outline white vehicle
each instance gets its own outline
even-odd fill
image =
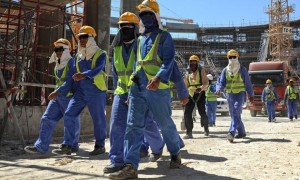
[[[216,113],[221,113],[222,116],[229,116],[229,109],[227,99],[225,93],[221,92],[221,96],[217,98],[217,108]]]

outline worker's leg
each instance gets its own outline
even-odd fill
[[[229,131],[233,137],[235,134],[236,130],[238,130],[238,134],[243,135],[245,135],[246,134],[243,122],[242,123],[241,117],[243,102],[245,93],[241,93],[235,94],[229,93],[227,98],[231,115],[232,120],[231,121],[231,125]]]
[[[186,129],[186,134],[192,134],[193,126],[193,124],[192,113],[195,106],[194,100],[193,102],[191,95],[190,97],[189,95],[189,101],[185,106],[184,114],[185,126],[187,130]]]

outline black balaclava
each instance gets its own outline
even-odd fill
[[[196,63],[190,63],[190,70],[193,72],[197,71],[198,67],[198,64]]]
[[[134,39],[135,39],[135,28],[134,24],[122,24],[121,27],[120,32],[121,30],[121,36],[122,42],[128,42]],[[134,28],[125,27],[123,27],[127,25],[127,26],[131,26]]]
[[[145,28],[145,32],[144,33],[152,32],[156,29],[159,28],[159,27],[156,17],[154,13],[149,11],[145,11],[140,13],[140,17]],[[143,15],[146,14],[148,15]]]

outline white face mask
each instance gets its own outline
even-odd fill
[[[271,86],[271,84],[267,84],[267,87],[270,88]]]

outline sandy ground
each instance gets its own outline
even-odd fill
[[[156,162],[148,162],[147,158],[142,159],[139,169],[139,179],[168,179],[172,180],[199,179],[292,179],[300,179],[300,120],[291,122],[286,118],[277,117],[277,123],[268,123],[266,117],[260,116],[254,118],[250,116],[248,111],[244,111],[242,115],[247,132],[247,138],[236,140],[232,144],[226,140],[226,136],[230,122],[230,118],[218,116],[216,126],[210,128],[210,136],[206,138],[203,134],[203,130],[200,126],[199,119],[194,124],[194,139],[184,141],[186,145],[182,150],[182,168],[173,170],[167,168],[170,160],[166,147],[162,158]],[[81,142],[80,151],[75,156],[56,156],[51,154],[51,150],[46,155],[39,155],[25,154],[16,147],[6,146],[2,146],[0,150],[0,179],[107,179],[107,175],[103,173],[103,168],[109,164],[108,157],[108,152],[103,155],[88,157],[88,151],[92,149],[94,144],[90,138],[82,137]],[[182,111],[176,110],[172,113],[178,129],[180,131],[180,122],[182,118]],[[59,143],[52,144],[51,149],[59,146]],[[107,152],[109,149],[109,141],[107,140],[106,146]],[[185,132],[179,131],[180,135],[183,136]],[[56,139],[57,143],[61,141]]]

